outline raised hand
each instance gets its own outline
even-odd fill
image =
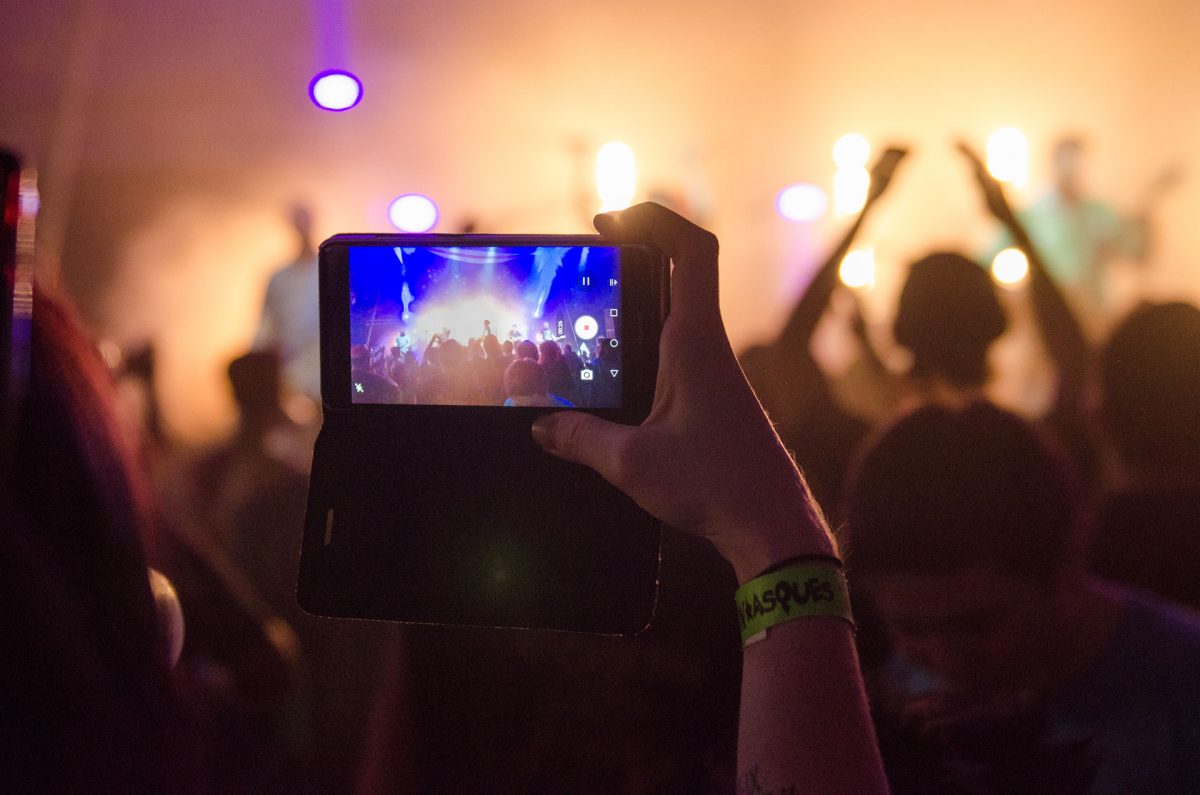
[[[718,303],[717,238],[658,204],[646,203],[621,212],[597,215],[596,229],[611,240],[652,244],[673,260],[671,313],[664,327],[660,349],[660,367],[652,413],[639,427],[617,425],[585,413],[563,412],[540,418],[534,426],[535,439],[551,453],[589,466],[663,522],[708,538],[733,565],[740,581],[757,575],[771,564],[795,555],[833,552],[834,545],[818,509],[738,365],[724,329]]]
[[[984,195],[988,210],[1007,227],[1011,227],[1017,223],[1015,215],[1005,196],[1001,184],[988,171],[982,159],[969,144],[963,141],[958,141],[956,147],[971,164],[976,180]]]
[[[908,154],[908,149],[896,147],[889,147],[880,156],[870,171],[870,187],[867,200],[868,204],[874,203],[887,189],[898,165]]]

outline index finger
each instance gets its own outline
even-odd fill
[[[720,323],[718,265],[718,241],[714,235],[657,203],[647,202],[617,212],[598,214],[594,222],[597,230],[608,239],[623,243],[642,243],[655,246],[672,260],[671,312],[673,316],[686,320]]]

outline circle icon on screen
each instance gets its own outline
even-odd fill
[[[590,340],[596,337],[598,333],[598,324],[595,318],[589,315],[582,315],[576,319],[574,326],[576,336],[581,339],[586,340]]]

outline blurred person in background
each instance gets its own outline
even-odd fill
[[[1193,792],[1200,788],[1200,619],[1158,598],[1094,578],[1086,570],[1086,541],[1078,488],[1068,462],[1027,422],[988,403],[959,407],[928,405],[899,420],[875,441],[858,466],[848,498],[848,566],[859,591],[882,618],[895,644],[889,660],[869,672],[879,736],[894,792]],[[1149,538],[1129,539],[1124,552],[1137,557]]]
[[[290,222],[299,250],[294,261],[272,275],[265,294],[259,326],[252,346],[255,351],[274,350],[280,357],[286,386],[320,404],[320,363],[318,291],[318,255],[313,236],[311,210],[305,205],[295,205],[290,212]]]
[[[1099,574],[1153,591],[1200,611],[1200,470],[1200,308],[1184,303],[1143,304],[1117,325],[1100,354],[1100,422],[1116,456],[1114,478],[1097,512],[1092,564]]]
[[[0,657],[0,740],[6,750],[0,762],[0,789],[7,791],[202,791],[196,738],[171,675],[170,637],[184,629],[158,621],[148,573],[147,547],[155,547],[153,511],[146,482],[136,473],[136,455],[115,420],[115,398],[104,366],[64,306],[39,290],[34,295],[28,388],[21,404],[4,407],[13,432],[4,437],[3,520],[0,524],[1,597],[0,624],[4,650]]]
[[[348,791],[356,768],[377,685],[381,648],[386,628],[374,622],[331,621],[309,615],[299,608],[296,598],[298,558],[307,497],[310,447],[281,405],[283,392],[278,356],[270,351],[246,353],[229,364],[229,380],[239,411],[238,429],[233,439],[202,457],[191,474],[194,490],[189,515],[197,524],[196,531],[216,540],[242,577],[275,616],[271,631],[294,636],[298,646],[294,651],[301,679],[292,717],[297,742],[302,742],[306,785],[314,792]]]
[[[1179,181],[1179,171],[1167,169],[1150,185],[1139,207],[1128,215],[1123,215],[1107,203],[1088,195],[1085,174],[1086,141],[1079,135],[1067,135],[1056,141],[1051,154],[1052,188],[1044,195],[1017,215],[1043,257],[1049,274],[1068,294],[1074,307],[1084,318],[1089,329],[1100,329],[1113,311],[1113,299],[1108,286],[1112,264],[1121,259],[1144,263],[1151,240],[1151,217],[1162,196]],[[1002,249],[1015,243],[1006,229],[1002,237],[988,253],[993,256]]]

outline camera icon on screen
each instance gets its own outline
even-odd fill
[[[591,369],[582,369],[580,373],[580,379],[583,381],[590,381],[594,380],[594,371]]]

